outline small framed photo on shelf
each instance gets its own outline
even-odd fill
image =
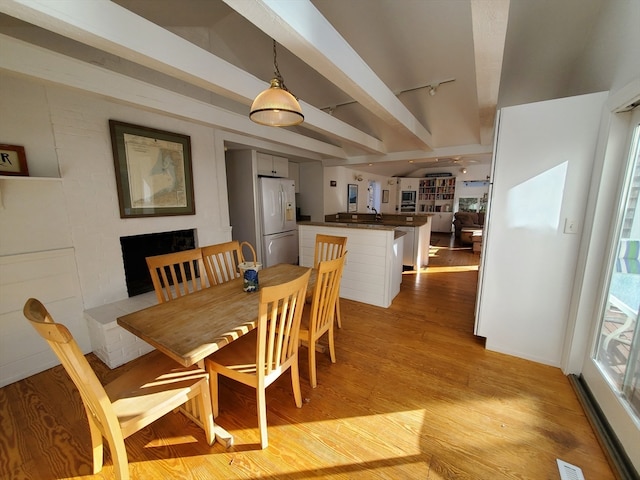
[[[156,216],[187,215],[195,215],[190,136],[109,120],[121,218]]]
[[[382,190],[382,198],[381,202],[384,203],[389,203],[389,190]]]
[[[24,147],[5,144],[0,144],[0,175],[15,176],[27,176],[29,175]]]

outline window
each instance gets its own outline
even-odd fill
[[[481,197],[459,197],[459,206],[458,211],[467,212],[485,212],[487,204],[487,194],[485,194]]]
[[[622,220],[618,233],[616,255],[612,260],[607,299],[600,321],[600,332],[595,359],[615,392],[633,411],[637,420],[640,420],[640,343],[634,338],[638,336],[638,311],[640,304],[640,207],[639,203],[640,181],[640,126],[637,125],[626,180],[626,194],[622,208]]]

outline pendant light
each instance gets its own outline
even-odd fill
[[[253,101],[250,112],[250,119],[255,122],[263,125],[272,126],[292,126],[300,124],[304,119],[301,108],[296,98],[289,92],[279,71],[277,63],[276,50],[276,43],[273,39],[274,71],[274,77],[270,83],[270,87],[259,94]]]

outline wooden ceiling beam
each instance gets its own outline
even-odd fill
[[[268,87],[267,83],[161,27],[108,0],[93,0],[89,2],[53,2],[49,0],[3,0],[0,4],[0,11],[6,14],[74,40],[128,60],[247,105],[251,104],[257,94]],[[386,153],[386,148],[381,141],[303,102],[306,127],[334,139],[337,143],[346,142],[372,153]],[[255,124],[255,128],[248,127],[248,135],[265,135],[264,128]],[[273,129],[269,129],[266,138],[271,136]]]
[[[431,150],[433,142],[431,134],[402,103],[309,0],[256,0],[249,2],[245,0],[223,0],[228,5],[317,71],[359,103],[402,134],[408,134],[414,138],[427,150]]]

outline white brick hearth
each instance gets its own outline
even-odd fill
[[[84,311],[84,315],[87,321],[93,353],[112,369],[124,364],[153,350],[152,346],[125,330],[117,324],[117,317],[158,304],[156,295],[154,291],[128,298]]]

